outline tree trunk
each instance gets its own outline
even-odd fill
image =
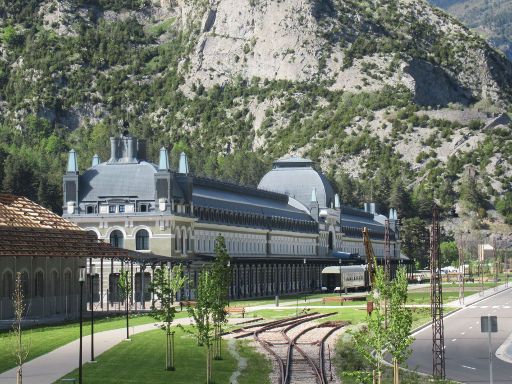
[[[399,384],[399,365],[397,360],[395,358],[394,360],[394,384]]]
[[[212,350],[211,346],[207,346],[207,350],[206,357],[207,361],[206,372],[206,384],[210,384],[211,382],[211,376],[212,366],[211,368],[212,360]]]
[[[376,384],[376,371],[374,370],[372,370],[372,383],[375,384]]]
[[[16,384],[22,384],[22,368],[20,365],[16,371]]]
[[[171,332],[170,333],[170,370],[174,371],[175,370],[174,355],[175,352],[174,347],[174,331],[173,331]]]

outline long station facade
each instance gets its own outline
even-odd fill
[[[179,169],[171,169],[167,149],[161,148],[157,164],[144,160],[142,155],[145,151],[142,142],[126,133],[111,139],[111,155],[108,161],[102,163],[97,155],[93,157],[91,167],[81,173],[78,168],[77,155],[72,149],[69,154],[67,171],[63,178],[64,202],[64,217],[82,228],[96,233],[98,238],[115,246],[148,255],[147,261],[154,255],[160,262],[183,263],[190,282],[182,295],[193,299],[198,272],[214,258],[215,239],[220,235],[224,237],[231,260],[232,280],[230,294],[233,298],[263,296],[322,289],[322,269],[333,265],[362,264],[366,263],[362,233],[362,227],[368,227],[377,259],[385,255],[386,222],[391,262],[395,264],[400,260],[400,249],[395,214],[390,218],[377,214],[369,203],[365,211],[344,206],[323,174],[315,169],[312,161],[301,158],[278,159],[256,188],[195,176],[190,172],[186,155],[180,154]],[[102,267],[101,292],[115,291],[115,277],[121,266],[116,262]],[[144,292],[155,265],[142,265],[138,271],[140,279],[136,278],[135,285]]]

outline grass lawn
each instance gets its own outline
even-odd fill
[[[97,364],[85,364],[83,372],[84,382],[97,383],[148,383],[157,384],[162,383],[184,384],[205,382],[206,360],[205,348],[198,346],[195,337],[180,329],[176,329],[175,340],[175,371],[165,371],[165,340],[164,333],[160,330],[154,330],[134,335],[131,342],[123,342],[99,356]],[[241,373],[237,382],[251,384],[269,384],[268,377],[271,370],[271,363],[251,348],[247,341],[237,342],[237,349],[241,356],[246,358],[250,363]],[[213,361],[212,377],[215,383],[219,384],[230,383],[230,377],[237,368],[238,364],[234,357],[227,351],[227,343],[223,342],[223,360]],[[78,377],[78,371],[76,370],[65,377]]]
[[[427,292],[417,291],[415,292],[409,292],[408,297],[407,304],[430,304],[430,291]],[[447,303],[453,301],[458,300],[459,297],[458,288],[457,291],[443,291],[443,303]],[[470,291],[465,290],[464,295],[466,297],[475,293],[476,292]]]
[[[79,323],[70,323],[52,326],[47,326],[29,329],[24,332],[24,337],[30,344],[28,360],[35,358],[49,352],[74,340],[79,337]],[[15,367],[15,363],[11,353],[11,340],[8,332],[0,333],[0,373]],[[106,318],[95,321],[95,333],[125,327],[125,317],[116,317],[114,318]],[[130,318],[129,325],[132,326],[155,322],[149,315],[138,315]],[[83,329],[84,335],[90,335],[90,321],[85,321]],[[186,311],[177,314],[177,317],[187,317]]]
[[[305,295],[308,300],[313,299],[320,299],[324,297],[332,295],[333,294],[320,293],[316,293],[312,294],[308,293],[307,295],[301,294],[283,295],[279,296],[279,304],[288,303],[295,303],[298,298],[299,302],[304,302]],[[242,306],[246,307],[262,305],[275,304],[275,298],[273,295],[272,297],[262,298],[249,299],[233,300],[230,301],[230,306]]]

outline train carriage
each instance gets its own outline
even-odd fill
[[[331,266],[327,267],[322,270],[322,286],[326,288],[327,291],[336,292],[340,290],[349,290],[353,291],[362,290],[368,286],[367,269],[365,265],[354,265],[352,266]]]

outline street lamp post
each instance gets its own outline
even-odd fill
[[[304,275],[303,279],[304,293],[305,293],[304,302],[308,301],[307,300],[307,290],[306,273],[306,265],[307,261],[305,257],[303,260],[304,269],[303,267],[303,275]]]
[[[342,276],[341,261],[341,257],[338,261],[339,263],[340,279],[339,294],[341,299],[342,293]]]
[[[82,339],[83,331],[82,333],[83,317],[83,285],[85,281],[86,275],[86,266],[79,266],[79,274],[80,294],[79,313],[80,327],[79,350],[79,384],[82,384]]]
[[[230,304],[230,297],[232,293],[232,288],[231,290],[232,285],[231,280],[232,275],[231,270],[231,265],[230,260],[228,260],[227,265],[227,266],[229,273],[229,280],[228,297],[228,308]]]
[[[93,288],[94,284],[95,266],[96,265],[92,264],[92,260],[91,258],[90,269],[90,290],[91,300],[90,304],[91,308],[91,362],[95,362],[94,353],[94,290]]]

